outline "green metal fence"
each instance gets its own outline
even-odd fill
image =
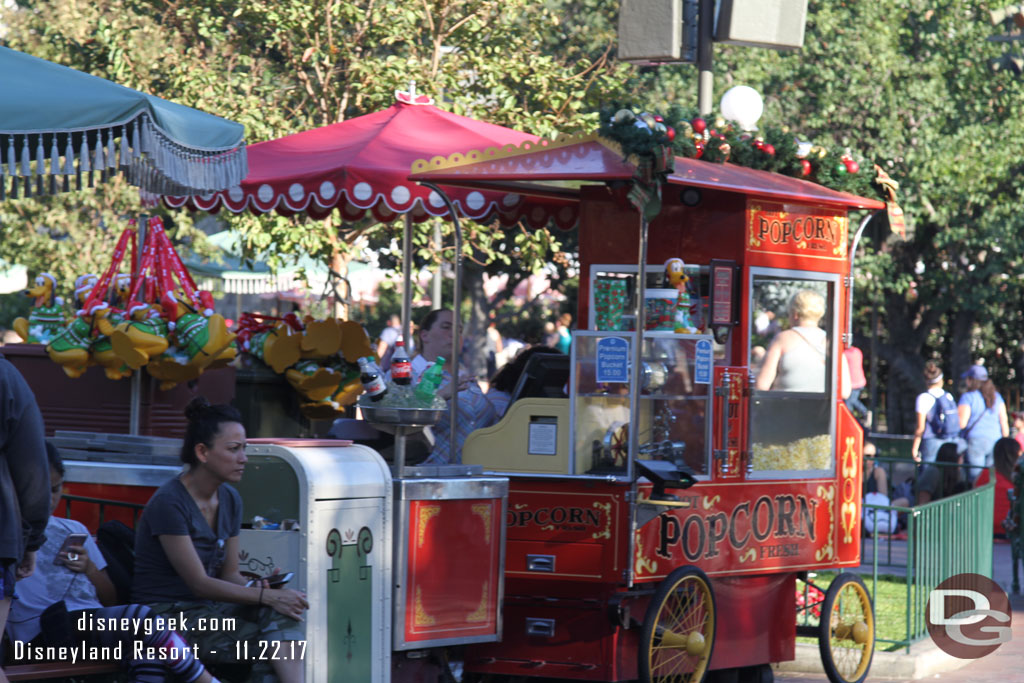
[[[876,638],[877,642],[906,648],[927,636],[925,610],[930,592],[941,582],[954,574],[972,572],[992,578],[992,525],[995,484],[991,484],[914,507],[864,505],[865,516],[875,515],[876,520],[883,515],[898,514],[906,521],[905,541],[886,534],[876,533],[863,546],[863,562],[872,566],[871,595],[876,596],[880,570],[886,575],[902,577],[905,582],[905,633],[903,638]]]

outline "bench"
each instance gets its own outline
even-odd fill
[[[104,674],[116,674],[119,670],[118,664],[111,662],[80,662],[73,664],[69,662],[41,662],[37,663],[12,665],[3,669],[9,681],[47,680],[89,676]]]

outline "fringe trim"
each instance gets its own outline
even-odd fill
[[[46,133],[0,132],[0,200],[6,196],[17,198],[20,188],[25,197],[82,189],[83,185],[94,186],[96,173],[101,183],[122,172],[131,184],[138,186],[143,197],[176,196],[209,194],[240,184],[249,171],[244,141],[234,148],[213,150],[188,147],[176,142],[153,122],[147,111],[131,120],[107,127]],[[77,153],[72,142],[73,135],[79,135],[81,139]],[[51,135],[49,155],[47,158],[44,138]],[[69,181],[75,175],[74,187]]]

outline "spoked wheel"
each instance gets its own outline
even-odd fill
[[[698,683],[704,679],[712,653],[715,639],[716,619],[714,599],[709,580],[705,573],[696,567],[687,566],[675,569],[658,587],[647,608],[640,638],[639,671],[641,683]]]
[[[843,573],[833,580],[825,594],[819,626],[819,646],[822,660],[826,674],[832,683],[861,683],[867,676],[873,655],[875,638],[874,618],[870,597],[861,578],[853,573]]]
[[[628,423],[619,421],[612,424],[606,431],[603,441],[604,455],[611,465],[618,467],[626,465],[628,458],[629,439],[628,434],[629,427]]]

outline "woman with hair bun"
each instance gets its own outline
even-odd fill
[[[959,432],[959,419],[956,413],[956,403],[952,396],[944,388],[944,374],[936,361],[927,361],[922,372],[927,389],[915,398],[916,427],[911,447],[911,455],[915,461],[927,463],[934,462],[940,447],[944,444],[957,439]]]
[[[136,529],[136,559],[132,590],[133,601],[148,604],[157,613],[176,617],[181,613],[194,627],[183,634],[198,650],[201,660],[212,662],[235,662],[236,642],[250,641],[249,653],[261,651],[256,641],[267,642],[280,657],[270,662],[256,661],[249,681],[303,681],[302,647],[292,647],[291,642],[305,639],[300,623],[308,605],[305,594],[286,588],[270,588],[267,584],[248,586],[238,567],[239,543],[242,510],[241,497],[230,484],[239,481],[244,473],[246,437],[239,413],[229,405],[210,405],[202,396],[193,399],[185,410],[188,423],[181,454],[187,470],[160,487],[144,508]],[[200,630],[194,626],[210,618],[235,620],[235,630]]]

